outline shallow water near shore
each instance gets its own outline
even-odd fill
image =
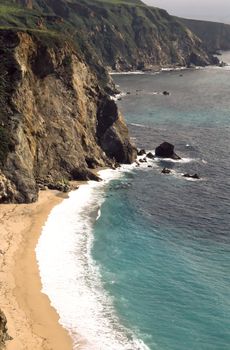
[[[37,249],[37,253],[44,290],[61,316],[61,322],[70,332],[75,342],[74,349],[129,350],[141,349],[162,350],[229,350],[230,338],[230,206],[229,202],[230,184],[230,165],[229,161],[230,141],[230,70],[210,67],[198,70],[186,70],[182,72],[165,72],[155,75],[117,75],[113,77],[122,92],[131,92],[118,103],[129,125],[131,135],[138,146],[152,151],[160,143],[166,140],[174,144],[177,152],[184,159],[178,162],[158,159],[148,162],[152,167],[125,167],[117,171],[105,171],[102,175],[104,182],[97,184],[92,183],[83,186],[53,210],[43,231]],[[198,173],[202,180],[187,180],[181,175],[186,172]],[[166,166],[173,171],[170,175],[161,174],[161,169]],[[161,95],[164,90],[170,91],[169,97]]]

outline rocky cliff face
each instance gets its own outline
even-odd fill
[[[90,169],[99,166],[112,166],[115,162],[130,163],[135,159],[136,152],[129,139],[127,128],[115,104],[108,95],[113,90],[106,68],[120,70],[153,69],[157,66],[186,65],[203,65],[212,63],[212,58],[203,49],[201,41],[181,23],[163,10],[146,6],[141,1],[121,0],[93,0],[3,0],[4,4],[0,6],[0,26],[13,29],[1,29],[0,36],[0,201],[31,202],[36,200],[39,184],[46,184],[64,186],[69,179],[84,179],[95,178]]]
[[[136,152],[129,139],[127,127],[117,109],[116,105],[102,87],[97,77],[79,56],[70,44],[62,43],[55,37],[47,37],[16,31],[2,30],[0,34],[0,52],[1,56],[0,71],[1,76],[0,97],[0,201],[31,202],[37,200],[38,188],[38,183],[51,183],[64,182],[71,179],[88,179],[96,177],[89,170],[97,166],[111,166],[114,162],[131,163],[135,158]]]
[[[53,30],[57,30],[71,35],[72,40],[76,43],[88,62],[93,57],[92,61],[98,60],[102,64],[113,70],[153,69],[159,67],[176,65],[186,66],[191,64],[200,65],[206,65],[212,63],[212,57],[205,52],[201,42],[186,26],[163,10],[157,8],[149,7],[140,1],[122,0],[115,1],[111,0],[74,0],[70,1],[64,0],[33,0],[33,11],[26,12],[26,25],[35,28]],[[2,19],[2,23],[13,23],[19,26],[25,25],[16,10],[10,21],[6,18]],[[23,5],[26,0],[17,0]]]
[[[7,331],[7,327],[6,325],[7,323],[6,318],[2,311],[0,309],[0,350],[6,349],[5,348],[5,341],[9,340],[11,338],[8,335]]]
[[[214,53],[219,50],[230,50],[230,25],[221,23],[217,23],[213,22],[196,20],[184,19],[178,19],[182,22],[202,40],[204,44],[208,51]]]
[[[76,1],[69,7],[72,7],[71,16],[75,16],[81,14],[81,29],[89,44],[93,48],[100,60],[110,68],[117,71],[142,69],[153,69],[156,67],[175,66],[189,66],[190,64],[201,65],[206,65],[210,63],[212,59],[205,51],[202,46],[201,40],[196,37],[192,32],[162,9],[152,8],[144,5],[143,3],[132,5],[125,3],[116,4],[112,3],[106,3],[106,7],[102,2]]]

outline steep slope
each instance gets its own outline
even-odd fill
[[[0,69],[1,78],[0,95],[0,134],[1,138],[0,147],[0,201],[30,202],[37,199],[38,184],[55,184],[64,185],[67,180],[74,179],[85,179],[96,178],[89,169],[99,166],[111,166],[116,162],[130,163],[135,159],[136,151],[129,141],[128,130],[114,102],[101,86],[96,76],[69,43],[63,43],[58,38],[36,33],[31,34],[20,31],[2,30],[0,34],[0,52],[1,56]]]
[[[10,338],[7,332],[7,325],[6,327],[7,323],[6,318],[3,312],[0,309],[0,350],[3,350],[5,347],[5,342],[10,339]]]
[[[179,20],[183,23],[203,41],[205,46],[210,52],[214,53],[219,50],[230,50],[230,25],[226,24],[213,22],[196,20],[184,19],[180,18]]]
[[[126,125],[120,115],[116,105],[108,95],[115,91],[106,68],[119,70],[136,69],[151,69],[159,66],[196,64],[203,65],[211,63],[213,59],[203,49],[200,40],[183,25],[172,17],[164,10],[148,7],[140,1],[121,0],[2,0],[0,6],[0,167],[0,201],[30,202],[36,200],[39,186],[45,185],[66,189],[67,180],[95,178],[90,169],[99,166],[113,166],[117,162],[131,163],[135,158],[137,152],[130,142]]]
[[[60,31],[69,35],[88,60],[92,57],[108,67],[118,70],[154,68],[155,66],[186,65],[192,64],[203,65],[211,63],[213,59],[203,50],[201,41],[180,22],[161,9],[146,6],[141,1],[103,0],[69,0],[33,0],[33,10],[28,10],[22,15],[19,7],[9,16],[0,16],[0,25],[15,25],[19,27],[25,26],[38,29]],[[16,0],[24,5],[26,0]],[[4,2],[9,4],[9,0]]]

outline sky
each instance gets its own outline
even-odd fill
[[[150,5],[166,9],[170,14],[175,15],[182,17],[189,18],[216,21],[227,23],[230,23],[230,0],[141,0],[144,2],[149,5]]]

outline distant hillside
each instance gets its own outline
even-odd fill
[[[207,48],[210,52],[214,52],[218,50],[230,50],[230,25],[221,23],[212,22],[196,20],[184,19],[180,18],[179,20],[184,24],[202,40]]]
[[[143,69],[153,68],[157,66],[182,65],[202,65],[209,64],[211,59],[203,49],[201,41],[182,24],[164,10],[147,6],[140,1],[122,0],[74,0],[70,1],[64,0],[2,0],[4,4],[0,5],[0,26],[8,26],[32,28],[37,30],[61,32],[71,38],[86,57],[93,62],[98,61],[103,65],[118,70]],[[19,3],[25,7],[23,8],[17,5]]]

